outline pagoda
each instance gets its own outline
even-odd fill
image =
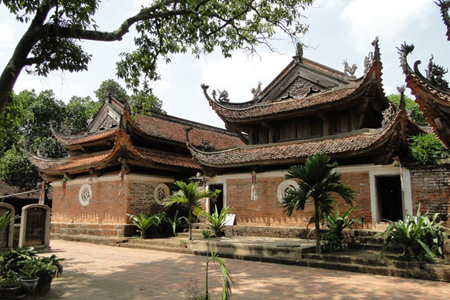
[[[127,103],[109,95],[105,102],[85,132],[69,135],[54,133],[55,137],[68,153],[68,157],[57,159],[50,159],[29,155],[30,159],[37,168],[42,178],[53,186],[52,228],[53,233],[63,235],[128,236],[134,233],[129,223],[128,214],[159,212],[164,210],[163,202],[171,193],[174,181],[186,179],[201,171],[201,167],[193,160],[186,145],[185,130],[191,128],[191,138],[196,147],[212,150],[226,148],[242,144],[239,138],[225,130],[154,112],[150,115],[131,115]]]
[[[408,136],[424,132],[408,117],[403,105],[398,109],[385,97],[382,84],[382,66],[377,38],[372,44],[375,49],[365,59],[364,75],[358,79],[354,76],[356,65],[350,66],[344,61],[344,73],[303,57],[303,48],[299,46],[293,59],[278,76],[262,90],[260,85],[252,90],[253,100],[239,103],[230,102],[226,90],[214,90],[210,94],[208,85],[201,85],[205,96],[211,107],[225,123],[227,129],[239,136],[245,144],[229,149],[211,151],[199,148],[188,133],[188,144],[192,155],[207,174],[222,184],[226,197],[223,204],[235,208],[237,224],[268,225],[306,225],[312,214],[312,204],[293,218],[287,218],[282,212],[280,203],[287,189],[298,186],[294,180],[283,180],[287,170],[291,165],[303,163],[307,157],[317,154],[326,154],[338,161],[343,178],[358,193],[356,215],[364,215],[368,225],[377,224],[382,218],[401,219],[412,209],[411,195],[402,191],[402,183],[409,181],[407,171],[402,173],[398,163],[408,155]]]

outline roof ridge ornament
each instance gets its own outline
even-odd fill
[[[450,20],[449,11],[448,13],[450,6],[450,1],[446,0],[447,1],[439,0],[434,4],[438,5],[441,11],[441,14],[443,21],[447,28],[447,39],[450,40]]]
[[[379,61],[381,58],[380,50],[379,45],[379,37],[377,36],[371,44],[374,48],[373,56],[373,60],[375,60]]]
[[[443,77],[447,72],[448,74],[448,68],[446,71],[443,66],[438,65],[433,62],[434,57],[432,54],[428,64],[428,68],[426,71],[426,76],[429,81],[433,84],[441,88],[448,89],[449,87],[449,83]]]
[[[367,56],[364,59],[364,74],[366,74],[369,70],[373,62],[373,56],[374,56],[373,52],[369,52]]]
[[[354,75],[357,69],[357,65],[355,64],[352,65],[352,67],[350,67],[346,59],[342,63],[344,66],[344,73],[350,77],[355,78],[355,75]]]
[[[389,102],[389,107],[382,111],[383,118],[382,123],[382,128],[386,127],[387,125],[391,123],[391,122],[395,117],[397,113],[397,110],[395,106],[392,102]]]
[[[258,88],[252,88],[251,93],[252,93],[254,97],[253,96],[253,100],[255,100],[259,98],[259,94],[260,95],[262,90],[261,89],[262,82],[260,81],[259,80],[257,87]]]
[[[296,47],[296,53],[293,57],[295,63],[299,63],[302,62],[303,54],[303,44],[301,42],[297,42]]]
[[[402,86],[397,87],[397,91],[399,92],[400,96],[399,109],[406,112],[406,104],[405,97],[404,93],[406,89],[406,86],[404,85],[400,85]]]
[[[213,90],[212,95],[213,99],[217,102],[221,102],[226,103],[230,102],[229,95],[228,93],[224,88],[221,92],[218,88],[217,90]],[[217,96],[218,93],[218,98],[216,98]]]

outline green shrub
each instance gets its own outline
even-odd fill
[[[410,153],[412,158],[416,161],[421,163],[425,165],[430,164],[438,164],[440,159],[449,158],[449,151],[446,149],[444,147],[434,135],[430,133],[424,134],[410,137]]]
[[[343,237],[342,231],[346,228],[352,229],[352,225],[355,223],[363,224],[357,219],[351,219],[350,216],[351,213],[354,209],[354,207],[350,207],[341,217],[338,207],[336,205],[336,209],[331,213],[327,215],[324,215],[324,225],[330,230],[324,234],[322,238],[325,242],[323,246],[323,250],[327,253],[339,251],[343,249],[342,241]]]
[[[401,246],[405,257],[410,260],[414,258],[420,261],[424,260],[434,262],[436,256],[443,257],[443,245],[448,236],[446,232],[446,228],[442,226],[442,222],[438,220],[439,213],[435,213],[430,221],[427,215],[421,215],[419,206],[415,217],[409,215],[406,221],[400,220],[396,222],[390,221],[388,226],[384,233],[380,233],[375,236],[385,235],[384,243],[379,255],[379,258],[383,257],[388,247],[393,240]]]
[[[186,217],[183,216],[179,217],[178,216],[179,211],[177,209],[173,217],[165,216],[165,221],[171,225],[171,228],[174,236],[177,236],[177,228],[181,226],[183,222],[183,219],[187,224],[187,221]]]
[[[215,210],[212,214],[210,214],[206,212],[201,215],[205,218],[205,219],[207,223],[207,227],[214,232],[216,236],[222,236],[224,232],[226,218],[231,209],[230,207],[223,207],[219,214],[216,205]]]

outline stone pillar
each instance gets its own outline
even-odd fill
[[[11,205],[6,203],[0,202],[0,216],[1,214],[9,212],[11,216],[11,220],[8,226],[1,230],[0,231],[1,236],[0,239],[7,238],[5,245],[6,248],[13,248],[14,230],[15,212],[15,208]],[[8,232],[5,231],[8,230]]]
[[[46,251],[50,250],[50,207],[45,205],[37,204],[32,204],[26,206],[22,208],[22,212],[20,232],[19,241],[19,247],[23,248],[29,246],[34,247],[38,251]]]

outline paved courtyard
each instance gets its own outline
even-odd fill
[[[189,292],[197,282],[199,292],[203,290],[205,257],[174,253],[106,246],[83,243],[53,240],[51,244],[53,252],[59,257],[65,257],[63,277],[53,280],[51,292],[39,300],[72,299],[108,300],[125,299],[188,299]],[[303,267],[226,259],[227,265],[232,273],[235,284],[233,291],[233,299],[343,299],[411,299],[450,299],[450,284],[446,283],[361,274]],[[219,298],[220,288],[220,274],[214,270],[210,276],[210,290],[214,299]]]

